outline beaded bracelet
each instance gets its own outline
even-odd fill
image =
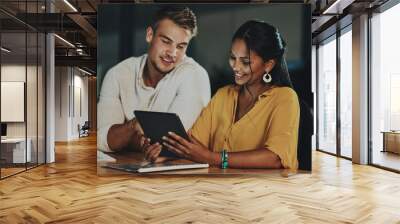
[[[221,153],[221,168],[224,169],[228,168],[228,153],[224,148]]]

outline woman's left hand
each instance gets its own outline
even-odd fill
[[[172,132],[168,132],[168,136],[164,136],[163,139],[164,140],[163,145],[167,147],[167,149],[186,159],[201,163],[207,163],[212,164],[212,159],[213,153],[209,150],[197,140],[189,134],[190,141],[189,141]]]

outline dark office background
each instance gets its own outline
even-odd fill
[[[232,35],[238,27],[246,21],[252,19],[262,20],[276,26],[287,42],[287,60],[289,70],[294,87],[299,97],[301,106],[301,118],[300,122],[298,156],[300,169],[311,170],[311,138],[313,131],[313,121],[312,114],[313,105],[311,73],[311,10],[309,5],[299,4],[282,5],[276,4],[184,4],[194,11],[197,17],[199,34],[190,43],[187,55],[193,58],[206,69],[209,75],[213,94],[221,87],[233,82],[233,74],[228,62]],[[97,90],[99,95],[102,81],[107,71],[117,63],[131,56],[139,56],[145,53],[148,45],[145,41],[145,30],[150,23],[156,11],[161,8],[164,4],[109,4],[99,6],[98,11]]]

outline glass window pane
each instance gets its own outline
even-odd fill
[[[352,34],[351,30],[341,35],[340,40],[340,70],[341,68],[340,77],[340,117],[341,125],[340,123],[341,131],[341,148],[341,155],[347,157],[352,158]]]
[[[321,150],[333,153],[336,153],[336,83],[336,40],[334,37],[333,40],[325,44],[319,46],[318,51],[318,120],[319,118],[318,127],[318,148]]]
[[[400,68],[398,60],[398,52],[400,52],[400,44],[398,41],[400,38],[400,34],[397,29],[392,28],[397,27],[400,20],[400,3],[392,8],[380,14],[374,15],[371,21],[372,23],[372,47],[371,51],[372,63],[371,85],[372,91],[371,101],[372,141],[372,163],[398,170],[400,170],[400,107],[399,103],[400,87]]]
[[[1,71],[2,103],[0,107],[1,112],[5,114],[12,115],[18,118],[13,120],[4,116],[2,118],[2,140],[0,148],[0,177],[2,178],[16,173],[45,162],[45,71],[44,67],[45,63],[45,34],[37,32],[34,28],[27,26],[22,22],[0,12],[0,43],[2,48],[1,53]],[[7,11],[12,12],[18,17],[25,17],[24,13],[31,13],[27,16],[32,16],[33,13],[45,13],[45,0],[39,1],[1,1],[0,6]],[[28,18],[31,22],[35,24],[34,17]],[[10,109],[10,105],[20,108],[21,109]],[[4,96],[9,102],[3,99]],[[19,87],[20,83],[23,87]]]
[[[316,87],[317,77],[317,60],[316,62],[317,56],[317,52],[316,47],[314,44],[312,47],[312,91],[313,93],[317,93]],[[312,136],[312,149],[314,150],[318,149],[316,147],[316,136],[315,131],[314,134]],[[313,130],[317,130],[317,126],[316,128],[317,122],[317,116],[313,116]],[[313,114],[316,115],[317,108],[315,106],[313,109]],[[316,94],[313,94],[313,101],[316,102],[316,98],[317,98]]]
[[[25,150],[30,147],[26,143],[26,131],[25,108],[26,74],[26,32],[2,32],[1,37],[1,46],[8,51],[1,50],[1,107],[1,123],[6,125],[6,132],[2,138],[1,143],[1,154],[2,178],[25,170],[26,161],[30,159],[30,151]]]

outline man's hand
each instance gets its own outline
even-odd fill
[[[160,163],[165,161],[169,159],[166,157],[161,157],[159,156],[161,152],[162,148],[162,145],[157,142],[158,143],[150,144],[151,139],[150,141],[149,137],[144,139],[143,149],[144,155],[146,160],[151,162],[154,163]]]
[[[134,119],[130,121],[129,120],[128,125],[134,130],[134,134],[133,134],[131,143],[135,151],[143,151],[146,138],[145,139],[144,133],[141,127],[136,119]]]

